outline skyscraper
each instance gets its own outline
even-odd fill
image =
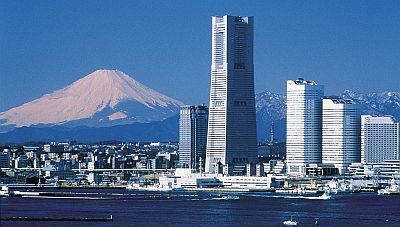
[[[381,163],[386,160],[400,160],[400,124],[395,122],[392,116],[380,116],[382,117],[367,115],[361,115],[361,162],[365,164],[376,163]]]
[[[191,106],[190,105],[181,107],[180,112],[179,149],[179,161],[186,166],[190,168],[200,170],[200,158],[202,161],[202,165],[204,165],[206,148],[207,133],[208,115],[208,107],[204,105],[198,106]]]
[[[322,136],[322,163],[327,164],[332,164],[336,168],[337,168],[340,174],[346,173],[350,164],[360,162],[360,120],[359,107],[350,100],[346,100],[337,97],[323,98]]]
[[[321,145],[322,141],[322,101],[324,94],[324,89],[322,85],[318,85],[313,81],[305,80],[302,78],[295,80],[287,80],[287,142],[286,146],[287,150],[287,173],[293,175],[304,175],[306,170],[306,165],[310,164],[321,163],[322,149]]]
[[[211,81],[208,130],[206,160],[206,172],[218,172],[223,165],[223,173],[231,175],[237,175],[246,174],[247,163],[256,163],[257,157],[256,120],[255,107],[254,84],[253,45],[253,17],[246,17],[226,15],[222,17],[212,17],[212,50]]]

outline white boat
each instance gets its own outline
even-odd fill
[[[291,220],[287,220],[283,222],[284,225],[293,226],[297,226],[298,224],[298,222],[292,220],[292,215],[290,219]]]
[[[378,195],[389,195],[400,194],[400,186],[397,184],[396,183],[394,179],[392,179],[391,182],[390,186],[385,187],[384,189],[380,189],[378,192]]]
[[[324,200],[332,199],[331,198],[331,196],[326,192],[324,192],[320,197],[319,195],[319,199]]]
[[[152,191],[169,191],[176,190],[176,189],[160,187],[159,185],[156,185],[142,186],[138,184],[134,183],[130,184],[125,188],[128,190],[135,190]]]
[[[318,200],[327,200],[331,199],[331,197],[328,192],[325,192],[325,193],[319,196],[285,196],[282,198],[291,199],[301,199]]]
[[[327,192],[323,192],[325,193],[320,196],[314,197],[307,197],[308,199],[321,200],[327,200],[331,199],[331,197]]]
[[[214,198],[214,200],[236,200],[240,199],[239,196],[229,195],[225,195],[219,198]]]
[[[325,185],[329,188],[330,193],[336,194],[343,193],[350,193],[356,190],[356,189],[352,184],[351,182],[343,179],[333,179]]]
[[[10,194],[8,186],[4,185],[6,186],[2,186],[0,192],[0,196],[3,197],[9,197],[10,195]]]

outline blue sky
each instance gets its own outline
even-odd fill
[[[211,16],[229,14],[255,17],[254,48],[256,93],[267,90],[285,94],[285,80],[301,76],[325,85],[326,93],[331,95],[349,89],[361,92],[400,91],[400,1],[218,1],[214,0],[190,1],[49,1],[14,1],[2,0],[0,7],[0,112],[66,86],[97,69],[119,69],[151,88],[189,104],[207,103],[210,79],[211,39]]]

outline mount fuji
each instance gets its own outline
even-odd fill
[[[12,129],[27,126],[43,127],[54,126],[73,127],[77,126],[104,127],[137,123],[146,123],[156,121],[162,121],[179,113],[179,108],[183,103],[160,93],[140,83],[121,71],[115,70],[97,70],[92,73],[64,88],[43,96],[37,99],[19,106],[0,113],[0,131],[8,131]]]

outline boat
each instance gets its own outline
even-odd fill
[[[127,186],[126,187],[127,190],[134,190],[151,191],[168,191],[177,190],[179,189],[167,188],[161,187],[158,185],[154,185],[142,186],[136,183],[132,183]]]
[[[400,186],[397,184],[396,183],[394,179],[392,179],[391,182],[390,186],[385,187],[384,189],[380,189],[378,192],[378,195],[393,195],[400,194]]]
[[[219,198],[215,198],[215,199],[222,200],[236,200],[240,199],[239,196],[231,195],[225,195]]]
[[[283,222],[284,225],[291,226],[297,226],[299,223],[297,221],[293,221],[292,216],[291,216],[290,220],[287,220]]]
[[[319,195],[319,199],[326,200],[331,199],[331,196],[326,192],[324,192],[320,197]]]
[[[308,199],[323,200],[327,200],[331,199],[331,197],[328,192],[325,191],[321,196],[313,197],[307,197]]]
[[[22,192],[13,190],[10,190],[10,187],[7,185],[3,185],[2,187],[1,185],[0,196],[1,197],[13,197],[22,196]],[[24,192],[27,193],[31,193],[29,192]]]
[[[354,184],[350,181],[343,179],[339,179],[339,180],[335,178],[336,179],[333,179],[329,182],[326,185],[326,186],[330,193],[336,194],[345,193],[349,193],[360,192],[360,187],[358,186],[352,185]]]
[[[8,197],[10,196],[10,192],[8,186],[4,185],[6,186],[2,186],[0,192],[0,197]]]
[[[331,199],[331,197],[328,192],[325,192],[325,193],[319,196],[285,196],[282,198],[291,199],[301,199],[318,200],[327,200]]]

